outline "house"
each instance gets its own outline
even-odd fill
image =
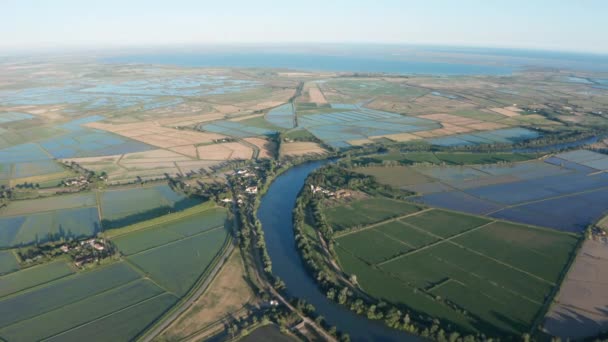
[[[258,192],[258,188],[257,186],[253,186],[251,187],[247,187],[245,190],[246,193],[252,194],[256,194]]]
[[[69,247],[68,245],[64,245],[60,247],[60,250],[65,253],[67,253],[69,251]]]
[[[102,244],[96,242],[92,244],[92,246],[95,250],[102,251],[105,249],[105,246]]]

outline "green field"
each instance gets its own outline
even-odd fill
[[[325,209],[324,214],[328,223],[333,227],[334,231],[338,231],[350,228],[363,226],[378,222],[394,217],[406,215],[419,211],[420,207],[414,204],[386,198],[374,197],[354,201]]]
[[[105,229],[123,227],[141,221],[148,220],[155,217],[164,215],[174,211],[179,211],[200,204],[200,200],[189,198],[182,194],[174,191],[167,185],[157,185],[155,186],[124,189],[108,191],[104,191],[101,195],[101,208],[102,224]]]
[[[40,314],[78,301],[91,296],[132,281],[139,278],[140,274],[136,272],[124,263],[117,263],[96,270],[61,279],[39,288],[20,294],[16,296],[12,296],[0,301],[0,327],[5,327],[16,322],[36,316]]]
[[[169,291],[179,296],[185,295],[205,271],[220,251],[228,234],[224,228],[218,228],[203,233],[142,252],[128,257],[128,261],[144,272],[156,282]]]
[[[39,340],[50,337],[70,329],[87,323],[139,303],[152,297],[160,295],[164,291],[150,281],[141,279],[71,304],[66,305],[28,320],[21,321],[4,329],[0,330],[0,336],[10,341],[28,341]]]
[[[0,251],[0,275],[15,271],[19,269],[18,261],[17,260],[14,254],[10,251]],[[2,285],[0,282],[0,286]]]
[[[162,224],[153,226],[149,228],[122,235],[113,240],[121,252],[126,255],[138,253],[148,249],[156,247],[200,233],[213,228],[224,226],[226,217],[226,210],[222,208],[215,208],[196,213],[177,220]]]
[[[434,209],[420,214],[403,219],[402,222],[416,227],[440,237],[446,238],[490,222],[491,220],[482,217],[465,214],[456,213],[438,209]]]
[[[340,264],[347,274],[355,274],[361,287],[372,296],[407,306],[435,317],[448,319],[472,332],[481,332],[493,335],[510,334],[518,335],[529,330],[543,304],[547,301],[578,240],[577,236],[556,231],[499,221],[493,222],[485,218],[433,209],[398,220],[344,234],[336,239],[337,246],[336,250]],[[464,315],[448,306],[447,301],[469,313]],[[419,295],[428,296],[432,304],[424,301]]]
[[[184,211],[117,230],[118,235],[111,239],[122,253],[129,255],[126,262],[120,262],[76,273],[64,261],[56,261],[0,276],[0,339],[12,341],[35,341],[43,339],[63,340],[132,340],[167,310],[199,280],[225,244],[228,234],[226,223],[226,209],[204,204]]]
[[[74,272],[65,262],[61,261],[53,262],[31,267],[24,270],[6,275],[0,278],[0,298],[20,291],[70,275]]]
[[[133,340],[147,327],[151,324],[170,307],[174,305],[177,299],[173,295],[165,293],[118,312],[77,328],[51,338],[47,341],[59,341],[63,342],[70,341],[78,342],[83,341],[128,341]]]

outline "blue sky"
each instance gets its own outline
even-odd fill
[[[608,0],[577,0],[573,1],[543,0],[432,0],[418,1],[394,0],[210,0],[0,0],[0,48],[65,47],[85,47],[210,44],[225,43],[287,43],[320,42],[424,44],[525,48],[608,53]]]

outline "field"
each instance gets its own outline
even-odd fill
[[[560,291],[545,318],[543,325],[544,330],[553,335],[566,339],[579,339],[596,335],[605,330],[608,325],[606,317],[605,308],[608,304],[608,297],[605,292],[606,277],[605,270],[608,265],[608,248],[605,236],[596,240],[586,240],[581,249],[561,286]]]
[[[206,270],[213,260],[217,256],[228,236],[227,231],[222,227],[157,247],[146,250],[128,257],[129,262],[133,264],[156,282],[177,296],[184,296]]]
[[[279,127],[287,129],[295,127],[295,109],[292,103],[288,103],[272,109],[266,114],[265,119],[272,124]]]
[[[468,330],[494,334],[519,334],[529,330],[541,307],[554,287],[578,240],[574,235],[544,229],[497,221],[486,218],[434,209],[417,212],[403,218],[365,227],[339,236],[336,240],[339,262],[347,274],[355,274],[359,285],[372,296],[385,299],[460,325]],[[465,310],[467,314],[451,309],[447,302]],[[435,298],[429,302],[422,300],[425,294]]]
[[[216,208],[203,211],[179,219],[156,225],[129,233],[121,235],[113,239],[117,247],[123,254],[128,255],[137,253],[197,234],[220,227],[224,227],[226,218],[226,211],[222,208]]]
[[[336,231],[357,227],[379,222],[394,217],[407,215],[415,212],[421,210],[419,206],[401,201],[377,197],[379,198],[372,198],[362,199],[330,207],[326,207],[323,212],[329,225]]]
[[[178,211],[195,205],[200,203],[200,201],[188,198],[185,195],[174,192],[168,185],[160,185],[156,186],[105,191],[101,195],[101,210],[102,222],[104,229],[119,227],[128,225],[138,221],[142,221],[174,211]]]
[[[18,261],[15,256],[11,251],[0,251],[0,275],[18,270],[19,268]]]
[[[59,340],[128,340],[134,338],[166,311],[198,281],[224,245],[228,235],[225,226],[226,210],[204,205],[164,217],[117,230],[121,234],[112,238],[121,252],[128,255],[124,261],[76,273],[65,262],[57,261],[0,276],[0,337],[7,340],[32,341],[44,339]],[[162,240],[159,230],[173,235],[178,238]],[[88,338],[89,333],[95,336]]]
[[[281,152],[280,150],[282,156],[298,156],[310,154],[322,154],[326,153],[326,150],[318,144],[313,142],[292,142],[290,143],[285,143],[281,144]]]
[[[576,232],[581,231],[601,217],[607,209],[601,204],[604,199],[608,199],[608,176],[603,171],[603,161],[608,159],[605,155],[587,151],[577,151],[553,156],[539,160],[528,160],[531,156],[523,154],[493,154],[441,153],[391,154],[365,157],[376,163],[380,163],[384,160],[393,160],[405,165],[415,163],[421,165],[388,167],[358,167],[356,171],[375,176],[382,183],[419,193],[413,201],[444,208],[529,224]],[[583,159],[577,163],[576,155]],[[447,165],[428,165],[444,163]]]
[[[120,230],[122,234],[111,237],[122,254],[126,256],[129,262],[166,289],[179,297],[184,296],[205,271],[222,248],[228,236],[229,227],[226,222],[226,210],[222,208],[209,208],[203,206],[199,208],[194,208],[174,215],[167,219],[163,217],[153,220],[149,224],[141,223]]]
[[[56,240],[62,238],[93,236],[102,229],[99,220],[98,211],[96,207],[85,207],[83,208],[71,208],[48,211],[33,212],[17,216],[4,216],[0,217],[0,247],[11,247]]]
[[[228,315],[233,316],[237,316],[241,310],[254,301],[254,294],[244,277],[244,267],[239,250],[235,250],[209,287],[207,291],[164,332],[161,336],[165,337],[170,340],[182,339],[222,319]]]

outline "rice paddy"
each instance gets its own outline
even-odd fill
[[[40,340],[78,340],[87,339],[105,341],[109,339],[130,340],[138,336],[189,291],[192,286],[203,276],[223,248],[229,236],[225,209],[201,206],[200,210],[186,210],[184,215],[170,215],[173,220],[152,220],[150,226],[142,222],[137,230],[125,228],[119,236],[111,238],[125,256],[122,261],[76,273],[64,261],[56,261],[0,276],[0,338],[7,340],[31,341]],[[172,239],[158,234],[159,230],[171,235]],[[4,254],[0,254],[2,262],[7,265]]]
[[[417,154],[408,160],[408,154],[398,155],[373,156],[368,158],[383,160],[397,160],[407,165],[412,162],[436,163],[440,160],[449,163],[473,164],[457,166],[440,166],[424,165],[389,167],[370,167],[357,169],[361,172],[376,176],[379,181],[394,186],[416,192],[420,194],[414,201],[434,206],[518,222],[574,232],[580,232],[600,217],[605,211],[602,201],[608,197],[608,180],[603,163],[607,158],[602,154],[586,151],[561,154],[542,160],[528,160],[528,155],[490,154]],[[500,160],[501,164],[485,164]]]
[[[178,211],[195,205],[201,202],[190,198],[175,192],[167,185],[159,185],[157,186],[106,191],[101,194],[101,213],[103,220],[102,222],[105,229],[123,226],[155,217],[174,211]]]
[[[577,236],[545,229],[497,221],[482,217],[445,211],[436,208],[413,213],[402,218],[364,227],[342,235],[338,234],[336,251],[341,265],[347,274],[356,274],[358,284],[372,296],[407,306],[415,310],[461,325],[465,330],[494,334],[520,334],[529,330],[568,261],[578,240]],[[435,299],[428,301],[422,299],[425,295]],[[453,310],[454,305],[467,312]]]
[[[363,199],[330,207],[324,209],[324,214],[328,222],[336,232],[358,226],[363,226],[391,218],[410,214],[420,210],[419,206],[396,200],[378,197],[379,198],[371,198]]]
[[[266,120],[272,124],[279,127],[288,129],[295,127],[295,109],[292,103],[288,103],[270,110],[266,115]]]

